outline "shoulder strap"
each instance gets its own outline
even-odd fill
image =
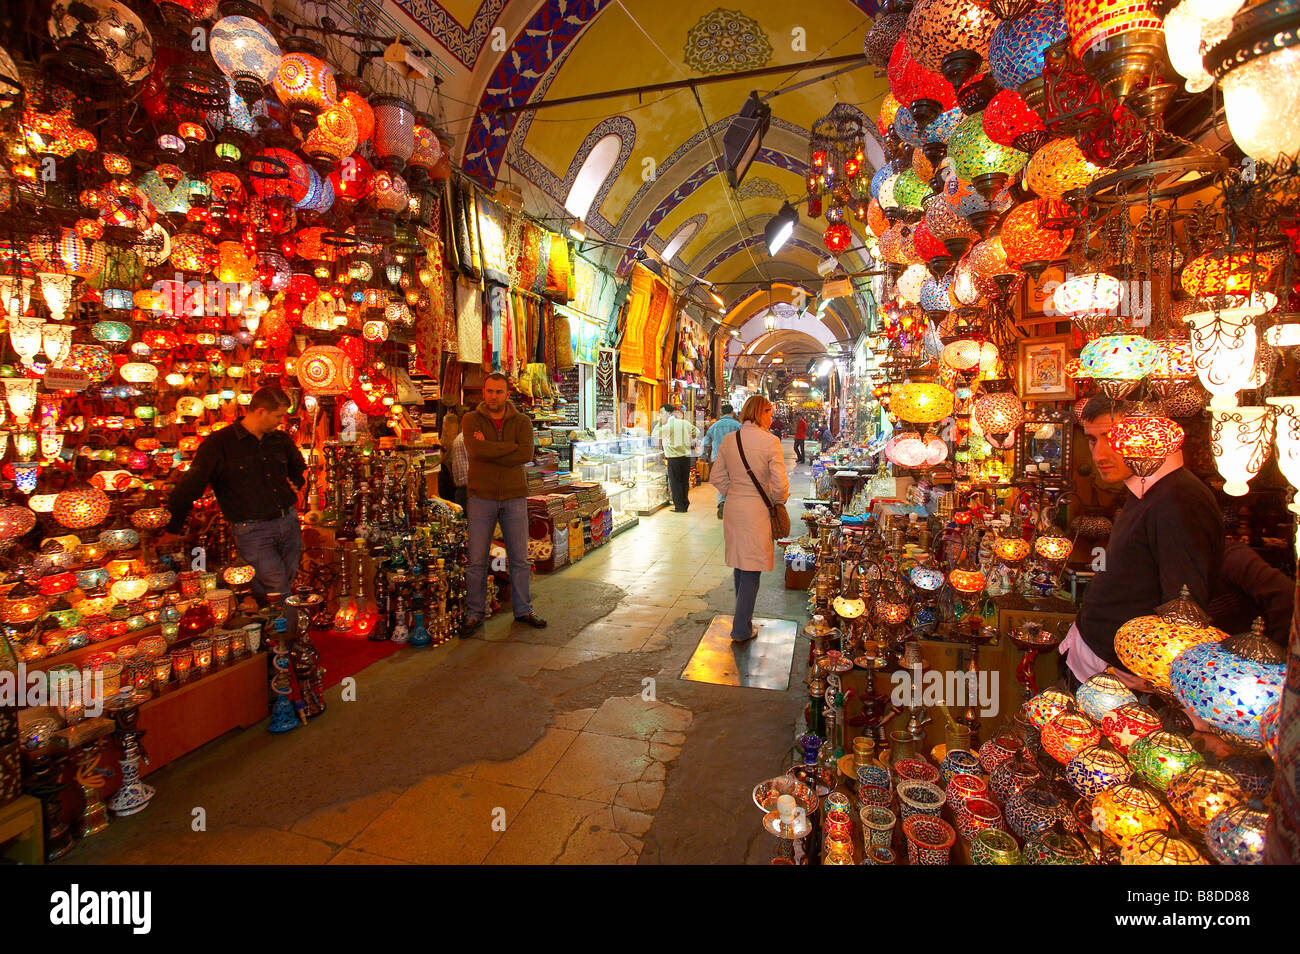
[[[743,448],[743,444],[741,440],[741,430],[736,430],[737,446],[744,466],[765,505],[770,510],[773,506],[764,488],[757,479],[749,465]]]

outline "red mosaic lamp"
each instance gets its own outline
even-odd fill
[[[1151,476],[1162,466],[1166,459],[1181,448],[1184,438],[1184,429],[1175,422],[1165,417],[1147,417],[1135,416],[1127,418],[1112,426],[1108,439],[1111,445],[1136,475],[1143,478]]]
[[[1031,109],[1017,91],[1008,89],[1000,92],[993,97],[983,114],[983,129],[989,139],[1000,145],[1031,153],[1035,152],[1049,137],[1041,117]]]

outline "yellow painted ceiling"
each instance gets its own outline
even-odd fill
[[[751,89],[767,90],[792,84],[816,74],[805,72],[712,84],[698,89],[703,111],[690,90],[614,98],[545,109],[536,113],[524,147],[558,176],[563,178],[587,134],[604,118],[624,114],[636,124],[638,136],[633,153],[599,210],[608,221],[617,221],[643,182],[644,159],[661,163],[708,123],[715,123],[735,113]],[[692,0],[625,0],[608,6],[573,46],[545,98],[555,99],[598,91],[670,81],[705,75],[685,65],[684,52],[689,29],[718,5]],[[797,5],[784,0],[747,0],[740,12],[758,22],[773,48],[765,66],[857,53],[870,20],[847,0],[825,0]],[[854,104],[872,114],[888,85],[869,66],[772,99],[773,115],[807,128],[838,101]],[[711,218],[706,230],[692,241],[691,248],[702,248],[731,217],[721,203],[723,186],[719,180],[700,189],[707,194],[692,208],[701,212],[706,204]],[[662,239],[691,212],[672,214],[655,232]],[[770,166],[755,164],[749,174],[776,179],[782,172]],[[745,203],[747,213],[761,205],[776,211],[779,200],[761,199]],[[802,28],[806,49],[792,49],[795,27]],[[794,177],[777,178],[784,185]],[[721,134],[714,137],[720,152]]]

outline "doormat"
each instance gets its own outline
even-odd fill
[[[759,618],[753,620],[759,631],[757,637],[743,644],[734,644],[730,638],[733,616],[720,614],[713,619],[681,674],[682,679],[704,683],[783,691],[788,688],[797,634],[796,623],[788,620]]]

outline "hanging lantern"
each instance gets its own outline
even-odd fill
[[[17,424],[26,425],[31,422],[31,417],[37,405],[37,380],[29,378],[3,378],[5,397],[9,410]]]
[[[1138,836],[1147,831],[1164,831],[1175,826],[1174,820],[1155,795],[1144,789],[1130,784],[1121,784],[1108,789],[1097,795],[1093,802],[1093,818],[1099,830],[1110,840],[1123,848],[1132,844]]]
[[[960,179],[969,181],[984,198],[990,200],[1024,164],[1028,157],[1024,152],[993,142],[984,131],[984,112],[979,112],[965,118],[953,132],[948,143],[949,156]]]
[[[1002,248],[1008,263],[1016,267],[1035,262],[1049,262],[1062,258],[1068,249],[1074,234],[1073,225],[1065,224],[1059,230],[1055,224],[1072,222],[1072,212],[1058,200],[1038,199],[1017,205],[1008,212],[1002,222],[1000,234]]]
[[[901,38],[895,45],[890,57],[887,69],[890,90],[900,104],[909,105],[920,99],[930,99],[939,103],[941,113],[957,105],[953,86],[937,72],[926,67],[912,58],[906,38]]]
[[[323,111],[338,100],[337,84],[332,67],[316,56],[303,52],[295,52],[284,55],[277,66],[271,84],[281,103],[286,107],[313,120]]]
[[[1211,408],[1230,408],[1237,404],[1237,392],[1246,386],[1254,372],[1257,348],[1257,332],[1252,319],[1273,307],[1275,300],[1270,293],[1258,293],[1250,296],[1235,296],[1215,299],[1215,303],[1226,302],[1226,306],[1189,314],[1182,319],[1190,325],[1190,337],[1195,367],[1201,383],[1213,395]]]
[[[1109,274],[1097,272],[1073,277],[1061,283],[1054,292],[1052,302],[1057,313],[1068,318],[1085,332],[1094,333],[1112,324],[1119,311],[1121,300],[1121,282]]]
[[[335,346],[324,346],[318,345],[307,348],[298,357],[297,376],[306,393],[318,396],[341,394],[348,390],[353,376],[351,361],[343,350]]]
[[[1000,19],[983,5],[977,5],[971,0],[919,0],[913,7],[908,18],[905,34],[911,56],[928,70],[939,71],[952,64],[951,55],[964,50],[976,66],[988,54],[990,41]]]
[[[1173,421],[1163,417],[1130,416],[1113,425],[1107,439],[1111,446],[1125,461],[1130,470],[1140,478],[1150,477],[1163,465],[1166,459],[1181,448],[1184,437],[1183,428]]]
[[[1248,492],[1248,483],[1259,471],[1268,457],[1274,434],[1275,419],[1270,407],[1238,407],[1226,410],[1211,409],[1211,448],[1219,473],[1225,477],[1224,493],[1235,496],[1242,496]]]
[[[1279,469],[1290,485],[1294,488],[1300,489],[1300,396],[1268,397],[1265,403],[1278,409],[1278,417],[1275,423],[1275,437]],[[1300,513],[1300,497],[1287,506],[1294,513]]]
[[[1094,73],[1114,98],[1122,100],[1155,70],[1165,55],[1161,20],[1147,0],[1065,0],[1064,8],[1071,41],[1071,51]]]
[[[938,384],[908,382],[904,384],[894,395],[891,404],[891,409],[901,420],[921,424],[931,424],[942,420],[952,414],[954,403],[953,393],[943,386]]]
[[[1248,796],[1234,777],[1222,770],[1199,764],[1186,769],[1172,778],[1166,790],[1166,797],[1177,815],[1198,835],[1203,835],[1214,817],[1227,809],[1248,803]]]
[[[1160,358],[1160,349],[1150,340],[1138,335],[1123,334],[1104,336],[1086,344],[1080,356],[1083,371],[1097,381],[1105,394],[1116,401],[1126,396],[1154,369]]]
[[[1006,90],[1015,90],[1025,83],[1037,78],[1043,73],[1045,54],[1048,48],[1069,37],[1063,6],[1058,0],[1035,5],[1025,16],[999,22],[990,40],[988,54],[989,69],[994,80]]]
[[[215,63],[232,81],[235,89],[245,102],[252,103],[261,98],[263,88],[276,76],[282,57],[281,49],[270,31],[258,21],[246,16],[235,15],[222,18],[213,26],[209,35],[209,49]]]
[[[50,310],[51,316],[55,322],[63,322],[72,298],[73,289],[77,278],[70,274],[47,272],[41,272],[37,274],[40,279],[42,295]]]
[[[404,168],[414,152],[415,146],[415,114],[409,102],[398,96],[383,96],[375,99],[372,104],[375,120],[372,144],[382,167],[391,171],[398,171]]]
[[[9,337],[11,345],[21,358],[24,365],[28,367],[32,367],[35,356],[41,351],[43,329],[46,323],[42,318],[19,318],[9,321]]]
[[[375,173],[371,181],[371,199],[376,208],[382,213],[392,216],[399,214],[405,210],[409,196],[409,189],[403,177],[395,173],[382,171]]]
[[[1024,184],[1042,198],[1060,198],[1069,192],[1082,189],[1098,178],[1112,170],[1094,164],[1085,157],[1076,140],[1072,136],[1053,140],[1041,146],[1025,165]]]
[[[354,113],[341,103],[336,103],[324,109],[317,118],[316,124],[304,141],[303,150],[313,160],[329,163],[340,162],[354,151],[358,144],[358,132]]]
[[[378,343],[387,340],[389,333],[389,326],[387,322],[380,320],[372,320],[364,323],[362,329],[363,338],[367,341],[373,343]]]
[[[83,485],[62,491],[56,499],[53,514],[54,519],[62,526],[71,530],[85,529],[96,526],[106,520],[112,504],[104,491],[89,485]]]
[[[829,225],[824,234],[823,239],[825,247],[832,253],[837,255],[847,250],[852,243],[853,235],[851,228],[846,224],[842,223]]]
[[[97,79],[106,79],[115,75],[129,84],[138,83],[148,76],[154,61],[154,41],[144,22],[127,6],[114,0],[96,0],[92,3],[78,3],[67,0],[57,0],[50,8],[47,23],[49,35],[59,53],[61,62],[75,70]]]
[[[1219,80],[1227,122],[1234,140],[1245,154],[1263,162],[1272,163],[1300,153],[1300,126],[1294,122],[1293,107],[1300,93],[1297,88],[1300,75],[1300,47],[1295,28],[1295,6],[1290,3],[1257,3],[1235,15],[1230,33],[1221,43],[1213,44],[1214,35],[1202,37],[1208,52],[1203,66]],[[1231,18],[1236,9],[1227,7],[1202,18],[1208,21]]]
[[[432,174],[445,155],[442,145],[432,127],[433,123],[431,117],[421,113],[414,128],[414,149],[409,161],[410,165],[422,169],[427,173]]]

